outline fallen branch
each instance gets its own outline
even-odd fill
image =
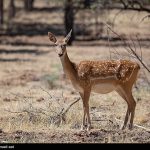
[[[61,116],[65,116],[66,114],[72,106],[80,100],[80,96],[79,98],[76,99],[78,100],[76,100],[69,105],[61,114]],[[60,115],[60,114],[59,113],[59,115]]]
[[[136,124],[133,125],[139,128],[141,128],[149,132],[150,132],[150,129]],[[119,119],[115,118],[116,121],[118,122],[122,122],[123,124],[123,121]]]
[[[5,109],[3,110],[11,113],[18,113],[16,114],[21,113],[25,113],[25,111],[13,111]]]
[[[143,22],[147,17],[149,20],[150,16],[150,15],[148,15],[144,16],[141,20],[140,23]]]
[[[60,112],[60,114],[59,112],[56,116],[52,117],[55,119],[53,120],[58,120],[56,121],[58,126],[63,122],[61,121],[65,122],[66,119],[65,118],[66,113],[67,113],[72,106],[80,100],[80,96],[79,98],[76,99],[78,100],[76,100],[69,105],[66,109],[62,108]]]

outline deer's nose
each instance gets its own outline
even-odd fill
[[[58,53],[59,57],[63,56],[63,54],[59,54]]]

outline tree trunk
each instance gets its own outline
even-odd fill
[[[4,15],[3,10],[3,0],[0,0],[0,25],[4,24],[3,23],[3,13]]]
[[[32,11],[33,7],[34,0],[24,0],[24,7],[26,11]]]
[[[84,8],[90,8],[90,4],[91,6],[90,0],[84,0]]]
[[[73,1],[71,0],[66,0],[65,5],[65,13],[64,20],[65,26],[66,36],[68,34],[71,29],[72,29],[72,34],[70,39],[68,43],[68,45],[72,45],[72,41],[73,42],[75,38],[74,31],[74,16]]]
[[[9,19],[12,19],[15,15],[16,12],[15,7],[14,0],[10,0],[9,9]]]

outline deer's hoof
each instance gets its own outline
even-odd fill
[[[126,127],[124,124],[121,128],[121,130],[124,130]]]
[[[85,126],[82,125],[80,130],[83,131],[85,130]]]
[[[131,124],[129,124],[129,130],[132,130],[133,129],[133,125]]]

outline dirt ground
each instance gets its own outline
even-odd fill
[[[90,100],[90,112],[93,128],[90,132],[80,131],[83,111],[82,106],[82,102],[80,101],[73,105],[67,113],[64,120],[59,119],[59,113],[69,106],[69,104],[79,97],[79,95],[73,88],[70,82],[64,78],[62,67],[59,58],[55,52],[53,45],[49,41],[47,34],[47,32],[58,27],[58,38],[63,38],[59,34],[63,29],[62,24],[63,20],[62,9],[51,13],[42,10],[42,13],[35,11],[31,12],[26,16],[22,11],[18,13],[13,21],[17,27],[18,22],[26,26],[25,32],[20,24],[21,35],[15,35],[11,36],[5,34],[0,36],[0,121],[0,143],[150,143],[150,90],[148,81],[150,81],[150,75],[142,67],[138,77],[137,84],[138,89],[134,87],[133,90],[133,94],[137,102],[134,124],[134,129],[131,131],[127,129],[122,131],[120,128],[125,115],[127,105],[118,94],[114,92],[104,95],[96,94],[92,93]],[[89,41],[78,40],[73,43],[73,46],[67,47],[69,57],[73,61],[78,63],[82,60],[93,60],[110,59],[110,48],[113,52],[114,48],[126,58],[127,58],[123,44],[119,40],[111,41],[111,46],[109,47],[108,41],[103,38],[97,40]],[[145,21],[140,24],[136,23],[146,14],[141,12],[137,14],[131,11],[119,15],[115,25],[114,30],[125,37],[137,35],[141,38],[142,54],[144,62],[150,67],[150,53],[149,49],[150,45],[150,21]],[[140,54],[138,43],[136,43],[137,53]],[[117,12],[113,11],[109,14],[109,18]],[[79,14],[77,23],[80,23]],[[26,34],[30,32],[33,31],[32,35]],[[112,54],[115,59],[117,56]],[[102,35],[105,36],[106,32]],[[81,39],[79,36],[77,39]],[[34,31],[34,26],[36,30]]]

